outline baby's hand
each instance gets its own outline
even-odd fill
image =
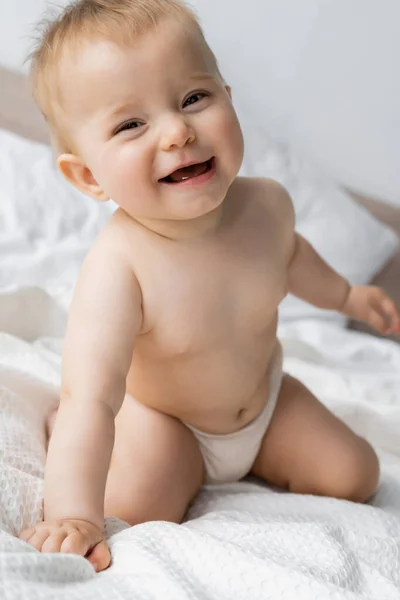
[[[378,287],[370,286],[352,286],[342,311],[346,315],[357,320],[363,321],[367,323],[378,331],[383,334],[400,333],[400,313],[399,308],[393,300],[388,296],[384,290]]]
[[[33,546],[38,550],[45,553],[68,553],[81,555],[87,558],[97,572],[104,570],[109,566],[111,560],[110,551],[102,533],[96,526],[88,522],[80,520],[59,520],[41,522],[29,529],[25,530],[20,533],[19,538]]]

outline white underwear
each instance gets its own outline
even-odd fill
[[[210,434],[197,429],[186,423],[185,424],[193,433],[197,440],[204,460],[206,475],[206,483],[218,483],[238,481],[248,474],[260,449],[264,436],[268,428],[276,406],[282,380],[282,368],[283,356],[281,346],[278,341],[277,347],[271,361],[270,372],[270,384],[269,395],[263,410],[252,422],[243,428],[230,434]]]

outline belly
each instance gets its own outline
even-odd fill
[[[127,380],[127,392],[146,405],[177,418],[203,431],[216,434],[230,433],[244,427],[258,416],[267,401],[269,393],[270,366],[276,349],[276,325],[264,334],[253,338],[247,342],[233,343],[198,353],[188,353],[178,357],[155,357],[155,353],[149,353],[138,345]]]

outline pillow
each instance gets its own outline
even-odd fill
[[[73,285],[84,257],[90,245],[114,209],[113,203],[104,204],[98,203],[80,193],[67,183],[56,167],[51,149],[47,146],[32,142],[4,130],[0,130],[0,289],[9,291],[18,286],[39,286],[55,295],[62,293]]]
[[[237,107],[244,133],[246,152],[241,174],[249,176],[257,176],[270,177],[280,182],[291,194],[296,214],[296,228],[314,247],[325,260],[329,264],[353,284],[361,285],[369,283],[395,253],[399,246],[399,239],[393,230],[378,220],[366,209],[354,201],[346,192],[335,185],[327,178],[317,173],[308,165],[299,159],[284,146],[271,139],[265,133],[255,126],[254,122]],[[304,318],[324,318],[344,325],[347,321],[344,316],[332,311],[321,310],[299,299],[289,295],[280,305],[280,317],[282,321]]]

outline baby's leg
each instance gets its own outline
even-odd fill
[[[286,488],[295,493],[329,496],[364,503],[376,490],[379,479],[379,464],[376,454],[368,443],[351,431],[348,427],[325,408],[298,380],[286,375],[283,380],[282,386],[274,416],[264,438],[261,448],[252,468],[254,474],[275,485]]]
[[[201,488],[203,481],[203,460],[196,440],[191,432],[178,420],[143,405],[127,395],[116,420],[116,428],[115,443],[106,487],[105,506],[105,516],[115,516],[133,525],[154,520],[161,520],[181,523],[189,505]]]
[[[115,422],[115,442],[106,486],[105,503],[105,515],[117,517],[133,525],[148,521],[161,520],[180,523],[191,501],[195,498],[203,482],[203,462],[198,445],[192,433],[178,420],[143,405],[127,395]]]

